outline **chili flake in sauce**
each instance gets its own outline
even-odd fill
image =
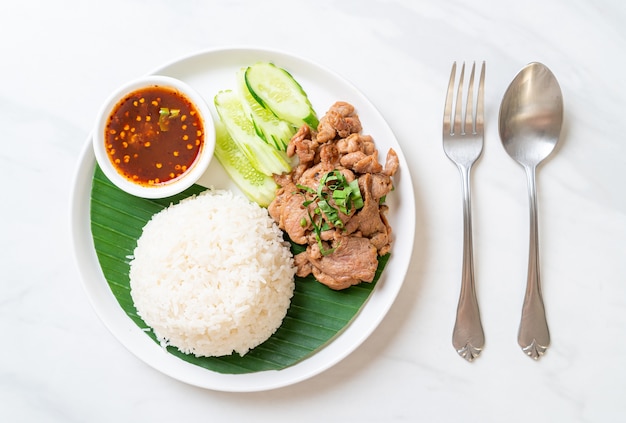
[[[166,183],[179,177],[191,167],[198,156],[203,144],[204,136],[203,124],[195,105],[180,92],[166,87],[153,86],[132,92],[117,104],[110,115],[105,130],[105,147],[109,158],[119,173],[135,183],[148,186]]]

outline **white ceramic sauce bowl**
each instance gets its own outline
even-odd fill
[[[193,185],[204,173],[208,167],[213,156],[215,147],[215,128],[211,113],[205,100],[198,92],[182,81],[171,77],[156,75],[150,75],[135,80],[124,85],[111,94],[102,107],[97,118],[93,135],[93,147],[96,160],[106,177],[119,188],[126,192],[135,196],[152,199],[169,197],[178,194]],[[149,184],[140,180],[134,180],[125,174],[113,163],[113,159],[108,150],[107,128],[110,117],[124,100],[133,93],[153,87],[160,89],[165,89],[175,93],[190,102],[198,113],[198,121],[202,125],[199,150],[194,161],[177,176],[165,181]],[[154,130],[159,123],[157,116],[151,116],[151,126]],[[168,132],[161,132],[161,140],[167,137],[163,135]]]

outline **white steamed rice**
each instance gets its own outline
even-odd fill
[[[139,315],[152,329],[162,346],[173,345],[183,352],[201,356],[222,356],[236,352],[241,355],[268,339],[282,323],[293,295],[295,270],[289,246],[283,241],[282,234],[265,209],[226,190],[209,190],[199,195],[185,200],[154,215],[144,228],[130,264],[130,279],[131,295]]]

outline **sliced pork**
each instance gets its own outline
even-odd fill
[[[307,126],[301,127],[291,140],[287,152],[290,157],[297,156],[299,162],[289,174],[275,175],[275,179],[280,188],[268,209],[271,216],[292,241],[307,246],[306,250],[295,257],[298,277],[313,274],[318,281],[335,290],[344,289],[362,282],[372,282],[378,265],[378,257],[389,253],[392,240],[392,230],[385,216],[388,207],[384,203],[386,196],[393,188],[393,176],[399,168],[398,156],[393,149],[389,149],[383,166],[379,161],[379,153],[371,136],[361,134],[362,128],[361,122],[353,106],[345,102],[336,102],[321,119],[317,129],[313,130]],[[348,202],[349,207],[335,198],[335,191],[341,190],[349,194],[356,186],[358,190]]]

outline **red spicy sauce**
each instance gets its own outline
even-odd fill
[[[109,158],[119,173],[135,183],[148,186],[166,183],[179,177],[189,169],[196,159],[202,147],[204,139],[203,125],[196,107],[181,92],[165,87],[153,86],[132,92],[119,102],[111,113],[105,129],[105,147]]]

